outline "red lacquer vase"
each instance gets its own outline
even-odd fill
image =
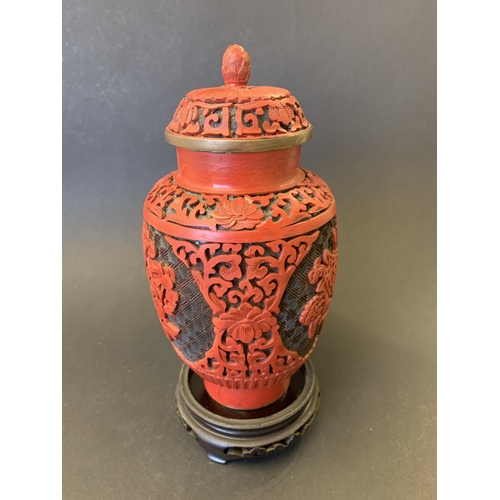
[[[204,428],[193,431],[197,436],[206,431],[211,417],[223,428],[238,420],[249,422],[283,416],[299,400],[310,379],[317,393],[317,382],[307,360],[315,346],[332,300],[337,266],[337,228],[335,199],[324,181],[299,165],[301,145],[312,137],[312,128],[297,100],[285,88],[249,86],[250,58],[242,47],[234,44],[225,51],[222,63],[223,86],[194,90],[182,99],[165,133],[166,140],[177,148],[178,169],[158,181],[147,197],[144,208],[143,240],[147,274],[154,303],[165,334],[186,366],[180,380],[177,401],[181,416],[188,430],[194,429],[178,401],[192,398],[187,406]],[[244,446],[233,446],[242,457]],[[226,449],[220,446],[212,458]],[[301,377],[292,390],[290,383]],[[288,424],[287,431],[299,431]],[[268,453],[261,450],[248,456]]]

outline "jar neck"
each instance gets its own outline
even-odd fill
[[[174,175],[176,183],[186,190],[201,193],[237,195],[252,194],[263,194],[286,190],[292,188],[303,180],[305,174],[299,167],[301,145],[285,149],[252,153],[216,153],[193,151],[177,147],[178,170]]]

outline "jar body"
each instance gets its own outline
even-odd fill
[[[190,175],[201,167],[202,155],[190,159],[191,166],[179,161],[179,170],[162,178],[149,193],[144,206],[143,240],[147,273],[154,303],[162,326],[177,353],[204,381],[206,389],[213,399],[227,407],[247,410],[263,407],[279,399],[286,391],[290,378],[302,365],[313,350],[326,317],[333,293],[338,259],[336,205],[328,186],[316,175],[298,167],[298,156],[290,155],[276,173],[276,161],[286,153],[275,152],[265,163],[274,173],[262,179],[263,160],[250,153],[241,157],[217,154],[210,156],[197,175]]]

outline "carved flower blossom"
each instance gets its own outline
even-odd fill
[[[175,275],[173,269],[167,266],[162,265],[159,261],[155,260],[149,260],[148,264],[148,268],[150,275],[150,279],[155,286],[164,290],[172,290],[174,286],[175,280]]]
[[[277,319],[268,311],[262,310],[258,307],[245,303],[238,308],[234,308],[227,312],[213,319],[214,325],[218,328],[224,330],[236,341],[248,343],[255,339],[262,337],[262,334],[271,330],[277,323]]]
[[[318,283],[316,290],[318,292],[325,292],[330,298],[333,294],[333,293],[337,268],[338,254],[336,250],[332,252],[328,250],[324,250],[322,258],[316,258],[314,262],[313,269],[310,271],[308,276],[311,283]]]
[[[163,300],[163,309],[167,315],[172,315],[175,310],[176,307],[179,299],[178,293],[172,290],[165,290],[165,292]]]
[[[299,318],[300,323],[308,326],[308,338],[313,338],[318,326],[323,324],[326,318],[326,317],[330,303],[330,299],[326,298],[324,292],[313,296],[303,309]]]
[[[154,304],[163,327],[170,340],[174,340],[179,333],[179,329],[169,321],[167,315],[172,315],[176,309],[179,299],[179,294],[174,290],[175,278],[175,274],[172,268],[163,265],[158,261],[147,258],[146,260],[147,264],[146,267]]]
[[[312,338],[316,332],[318,327],[322,325],[326,319],[329,307],[334,290],[338,259],[337,240],[337,231],[335,227],[333,231],[333,252],[325,249],[321,257],[315,259],[312,270],[309,272],[308,277],[311,284],[317,284],[316,289],[316,293],[304,307],[299,318],[300,323],[308,326],[308,337]]]
[[[232,200],[225,198],[220,201],[216,210],[212,210],[210,214],[217,224],[227,229],[231,228],[235,230],[248,229],[254,228],[265,215],[259,209],[258,205],[252,203],[252,200],[242,197],[238,197]]]
[[[199,109],[195,103],[186,98],[183,98],[175,112],[173,119],[166,129],[168,129],[176,133],[183,133],[196,135],[201,131],[201,127],[198,122],[199,116]]]

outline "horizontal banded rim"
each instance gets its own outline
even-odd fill
[[[167,142],[175,146],[190,150],[197,151],[220,153],[249,152],[260,152],[284,149],[303,144],[311,139],[313,134],[313,128],[310,124],[309,127],[301,131],[278,136],[261,137],[253,139],[238,139],[216,138],[191,137],[171,132],[165,129],[165,138]]]

